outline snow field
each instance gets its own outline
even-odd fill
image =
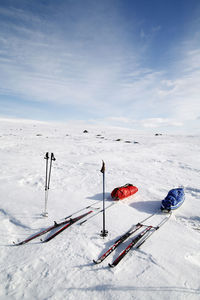
[[[141,133],[120,128],[100,128],[84,124],[52,124],[35,122],[0,120],[0,147],[1,161],[0,184],[1,195],[0,216],[1,225],[0,232],[0,299],[98,299],[195,299],[200,299],[200,283],[199,279],[200,269],[200,191],[199,187],[200,141],[199,136],[178,136],[168,135],[156,136],[152,133]],[[94,265],[92,260],[97,258],[112,245],[115,240],[132,226],[156,211],[169,189],[184,185],[186,197],[184,204],[173,214],[167,223],[156,232],[137,250],[131,250],[115,269],[108,268],[108,262],[112,262],[131,240],[130,238],[116,249],[105,261],[98,265]],[[17,247],[12,245],[13,241],[18,242],[60,220],[74,212],[89,205],[102,208],[102,175],[100,171],[103,159],[106,165],[106,206],[115,203],[106,212],[106,228],[109,232],[108,237],[103,239],[99,235],[102,229],[102,213],[95,216],[82,225],[74,224],[48,243],[41,244],[40,237],[26,245]],[[56,160],[53,164],[48,203],[48,218],[41,217],[44,205],[45,162],[44,158],[46,151],[54,153]],[[139,188],[138,193],[128,199],[114,203],[110,198],[110,192],[116,187],[130,182]],[[145,223],[156,225],[156,220],[162,218],[161,214]],[[85,128],[89,133],[82,133]],[[84,210],[76,215],[86,212]]]

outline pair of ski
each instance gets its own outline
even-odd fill
[[[18,243],[13,242],[14,245],[17,246],[23,245],[29,242],[34,239],[39,237],[53,230],[58,228],[59,229],[44,240],[40,241],[43,243],[48,242],[70,226],[88,215],[94,211],[92,210],[89,211],[81,215],[74,218],[71,218],[60,223],[54,222],[54,225],[51,226],[39,232],[24,240]]]
[[[143,227],[146,227],[135,237],[134,237],[128,245],[119,255],[113,262],[108,264],[111,267],[115,267],[126,255],[134,246],[134,250],[138,249],[149,237],[163,225],[166,223],[171,215],[171,213],[167,216],[160,222],[156,225],[158,226],[146,225],[142,224],[142,223],[156,214],[156,213],[150,216],[144,220],[142,222],[135,225],[118,239],[114,243],[111,247],[96,260],[92,261],[97,264],[101,263],[105,259],[121,244],[137,231]]]
[[[64,218],[64,221],[60,223],[54,222],[54,225],[51,226],[45,229],[26,239],[25,240],[18,243],[13,242],[14,245],[17,246],[25,244],[32,240],[41,236],[59,227],[64,226],[64,229],[63,227],[52,236],[52,235],[47,239],[41,242],[47,242],[54,237],[60,233],[74,223],[80,220],[88,215],[94,211],[92,210],[99,210],[99,211],[88,217],[79,223],[79,225],[81,225],[88,221],[89,219],[94,217],[102,212],[103,211],[98,209],[100,209],[100,207],[95,207],[94,205],[102,201],[97,200],[94,204],[84,207],[68,216]],[[86,209],[90,209],[88,208],[93,209],[88,212],[84,214],[72,219],[71,217],[76,214]],[[115,203],[112,203],[106,207],[106,209],[112,206]]]

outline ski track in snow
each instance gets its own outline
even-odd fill
[[[143,134],[131,130],[97,127],[89,125],[35,123],[0,120],[0,153],[2,159],[0,177],[1,204],[0,209],[1,226],[0,231],[0,299],[21,300],[25,299],[52,300],[69,299],[98,300],[102,299],[117,300],[165,299],[180,300],[200,300],[200,246],[199,242],[200,224],[200,191],[199,187],[200,145],[199,136],[186,136]],[[132,226],[156,211],[160,206],[161,201],[170,189],[184,185],[186,197],[184,204],[174,212],[169,221],[154,234],[137,250],[132,249],[115,269],[108,268],[108,263],[113,261],[130,241],[131,237],[122,244],[98,266],[92,262],[108,249],[117,238]],[[41,243],[40,238],[45,239],[49,233],[22,246],[13,246],[12,241],[18,242],[47,227],[86,206],[102,207],[102,175],[100,171],[102,160],[106,162],[106,206],[111,204],[110,192],[116,187],[128,183],[136,185],[139,189],[138,193],[126,200],[117,202],[106,210],[106,228],[110,233],[104,240],[99,236],[102,229],[102,213],[98,214],[82,225],[74,224],[46,244]],[[53,164],[48,203],[49,218],[43,218],[41,214],[44,208],[45,163],[44,157],[47,151],[54,153],[56,160]],[[156,223],[156,217],[146,223]],[[83,129],[88,129],[88,133],[83,133]],[[85,210],[73,216],[82,214]],[[94,210],[94,214],[99,210]]]

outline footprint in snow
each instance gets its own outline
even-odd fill
[[[184,224],[185,226],[189,227],[194,230],[197,230],[200,234],[200,217],[196,216],[188,218],[184,217],[176,217],[177,221]]]
[[[29,185],[27,186],[42,188],[40,187],[44,186],[44,182],[43,178],[42,178],[39,176],[27,176],[26,178],[22,178],[18,180],[20,186],[25,186]]]
[[[199,197],[196,199],[199,199],[200,189],[190,187],[186,187],[185,190],[186,191],[190,193],[191,195],[191,196],[195,197]]]
[[[191,263],[196,265],[200,267],[200,253],[197,253],[193,254],[188,254],[185,256],[185,260],[186,259],[191,262]]]

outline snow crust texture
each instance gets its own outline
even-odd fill
[[[200,173],[200,137],[191,135],[158,135],[119,128],[106,128],[82,124],[59,124],[4,120],[0,120],[0,154],[1,158],[0,191],[0,300],[10,300],[35,299],[44,300],[77,299],[86,300],[157,299],[192,300],[200,299]],[[114,269],[108,266],[130,242],[130,238],[122,244],[100,264],[96,265],[92,261],[101,255],[127,230],[159,209],[162,200],[167,194],[169,189],[184,186],[186,199],[182,206],[174,212],[168,222],[156,232],[137,250],[133,248]],[[59,221],[71,214],[75,217],[92,209],[93,215],[102,209],[102,175],[100,171],[103,159],[105,161],[106,203],[106,228],[109,234],[105,239],[100,236],[102,228],[102,212],[81,225],[77,222],[47,243],[42,243],[39,238],[21,246],[14,246],[13,241],[17,243]],[[54,153],[56,160],[52,165],[51,180],[47,207],[48,218],[41,217],[44,210],[45,160],[45,152]],[[140,190],[134,195],[122,201],[114,202],[109,195],[113,189],[130,182]],[[147,225],[156,225],[163,216],[159,213],[147,221]],[[78,213],[75,212],[87,206],[93,206]],[[51,234],[47,233],[43,240]]]

